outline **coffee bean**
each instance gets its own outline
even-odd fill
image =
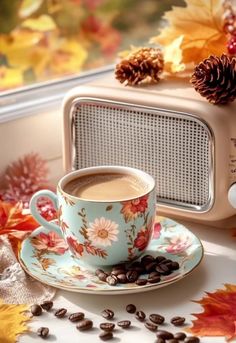
[[[157,338],[161,338],[165,340],[168,340],[173,338],[173,334],[170,332],[163,330],[158,330],[156,334]]]
[[[31,312],[33,315],[34,316],[40,316],[42,314],[42,310],[41,306],[37,305],[39,304],[35,304],[31,306]]]
[[[117,275],[121,274],[125,274],[125,270],[121,269],[118,269],[113,271],[112,270],[111,275],[119,276]]]
[[[44,310],[49,311],[53,306],[53,302],[51,301],[45,301],[41,304],[40,305]]]
[[[64,308],[61,308],[57,310],[54,314],[57,318],[61,318],[65,317],[65,316],[67,312],[68,311]]]
[[[168,343],[178,343],[180,342],[176,339],[175,338],[168,340]]]
[[[117,324],[119,327],[126,328],[130,327],[131,323],[131,321],[127,320],[122,320],[121,322],[120,320]]]
[[[153,271],[155,271],[155,270],[157,266],[156,262],[150,262],[149,264],[145,265],[145,269],[147,273],[149,273]]]
[[[109,274],[102,272],[98,274],[99,281],[100,280],[104,282],[106,282],[106,277],[107,279],[108,275]]]
[[[184,324],[185,320],[185,319],[184,317],[176,316],[171,319],[171,323],[175,326],[180,326]]]
[[[141,260],[141,264],[146,265],[144,264],[149,264],[149,263],[154,261],[156,259],[151,255],[146,255],[142,257]]]
[[[135,282],[137,280],[139,275],[138,272],[134,270],[131,270],[127,272],[126,275],[126,279],[127,277],[128,282]]]
[[[118,280],[116,276],[114,275],[109,275],[111,276],[107,276],[106,281],[109,285],[114,286],[118,283]]]
[[[87,319],[83,319],[83,320],[79,322],[76,326],[76,328],[80,331],[85,331],[91,329],[93,326],[93,322],[91,320]]]
[[[157,343],[165,343],[166,342],[165,339],[159,337],[156,342]]]
[[[163,260],[160,264],[169,264],[173,262],[173,261],[169,259],[167,259]]]
[[[155,271],[151,272],[148,276],[148,278],[157,277],[155,276],[160,276],[160,274],[158,272]]]
[[[168,267],[168,266],[164,264],[159,264],[161,265],[157,265],[155,270],[162,275],[168,275],[172,272],[171,271]]]
[[[95,274],[97,276],[99,276],[100,273],[104,273],[105,272],[101,269],[96,269]]]
[[[126,307],[126,311],[129,313],[135,313],[136,311],[136,306],[132,304],[128,304]]]
[[[112,271],[119,270],[125,270],[126,269],[126,265],[124,264],[119,264],[117,265],[116,265],[112,267]]]
[[[113,331],[115,327],[115,324],[114,323],[104,322],[106,323],[101,323],[100,326],[101,329],[105,331]]]
[[[149,318],[153,323],[158,324],[163,324],[165,320],[166,319],[162,316],[158,314],[150,314]]]
[[[112,319],[114,316],[114,312],[113,311],[109,309],[104,309],[106,310],[103,310],[101,314],[104,318],[108,319]]]
[[[127,283],[127,281],[126,274],[121,274],[117,275],[118,282],[123,284],[126,283]]]
[[[137,280],[136,281],[135,283],[140,286],[142,286],[147,284],[147,279],[141,279],[141,278]]]
[[[43,337],[41,338],[45,338],[47,337],[49,333],[49,329],[46,327],[40,327],[37,331],[38,336]]]
[[[68,319],[72,322],[77,322],[84,319],[84,313],[82,312],[76,312],[78,313],[74,313],[70,315]]]
[[[103,333],[102,331],[99,335],[99,338],[102,340],[107,341],[105,340],[109,340],[113,338],[113,333],[110,331],[105,331]]]
[[[200,341],[200,339],[198,337],[194,336],[188,336],[190,337],[186,337],[184,341],[186,343],[199,343]]]
[[[138,319],[140,321],[144,321],[146,317],[146,314],[142,311],[137,311],[135,315],[136,319]]]
[[[174,261],[173,261],[171,265],[171,269],[174,270],[178,270],[180,267],[178,262]]]
[[[166,258],[165,257],[160,255],[161,256],[157,256],[155,259],[156,263],[158,264],[166,260]]]
[[[184,340],[186,338],[186,334],[183,332],[178,332],[174,334],[174,338],[178,340]]]
[[[150,283],[157,283],[161,281],[161,280],[160,276],[154,276],[150,278],[150,276],[147,281]]]
[[[143,325],[145,325],[145,327],[151,331],[153,331],[153,332],[157,331],[158,326],[153,323],[149,322],[147,322]]]

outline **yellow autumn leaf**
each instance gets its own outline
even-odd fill
[[[0,35],[0,40],[1,52],[7,57],[8,63],[12,68],[16,68],[25,69],[32,67],[32,52],[34,48],[43,38],[43,34],[40,32],[35,32],[24,29],[15,29],[11,34],[11,36],[5,35]]]
[[[197,63],[212,54],[219,55],[225,51],[226,47],[226,36],[223,31],[222,26],[223,7],[221,0],[185,0],[186,7],[174,7],[169,11],[165,13],[164,18],[169,24],[161,30],[160,34],[155,37],[151,38],[150,42],[160,44],[168,50],[168,46],[172,44],[179,37],[183,36],[181,46],[182,52],[182,60],[178,63]],[[175,55],[173,54],[172,59],[175,64]]]
[[[0,342],[3,343],[15,343],[18,335],[29,331],[26,324],[31,319],[26,313],[29,309],[29,305],[22,304],[18,305],[12,304],[4,304],[0,301],[0,321],[1,325],[0,336]]]
[[[46,15],[42,15],[37,18],[33,18],[27,19],[21,23],[21,27],[29,29],[35,31],[39,31],[43,32],[52,31],[56,29],[56,25],[54,21],[50,16]]]
[[[164,53],[165,71],[169,71],[174,73],[182,71],[185,69],[185,64],[180,62],[182,62],[182,52],[181,45],[184,37],[185,36],[181,35],[165,48],[164,49]]]
[[[19,15],[21,18],[25,18],[29,16],[39,9],[42,4],[44,0],[23,0],[20,6],[19,11]]]
[[[87,52],[83,47],[78,41],[74,39],[69,39],[71,40],[65,40],[60,46],[57,50],[55,50],[51,57],[51,69],[52,69],[54,73],[59,74],[75,73],[79,72],[83,64],[87,57]]]
[[[21,70],[20,69],[10,68],[9,68],[5,66],[0,66],[0,90],[6,90],[12,88],[18,87],[23,85],[23,74]]]

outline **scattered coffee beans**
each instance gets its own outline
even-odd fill
[[[168,340],[168,343],[178,343],[180,342],[176,339],[175,338]]]
[[[105,272],[101,269],[96,269],[95,274],[97,276],[99,276],[100,273],[104,273]]]
[[[104,309],[106,310],[103,310],[101,314],[104,318],[108,319],[112,319],[114,316],[114,312],[113,311],[109,309]]]
[[[123,284],[127,283],[127,279],[126,274],[118,274],[117,276],[118,282]]]
[[[105,341],[108,340],[112,339],[113,337],[113,333],[110,331],[104,331],[100,333],[99,336],[100,339]]]
[[[167,265],[165,264],[160,264],[158,265],[157,265],[155,270],[161,275],[168,275],[172,272],[171,271]]]
[[[151,321],[156,324],[163,324],[165,320],[165,319],[162,315],[156,314],[150,314],[149,319]]]
[[[143,279],[141,278],[137,280],[136,281],[135,283],[140,286],[146,285],[148,281],[147,279]]]
[[[81,321],[76,325],[76,328],[80,331],[85,331],[91,329],[93,327],[93,323],[92,321],[88,319],[85,319]]]
[[[100,272],[98,275],[99,280],[105,282],[106,282],[106,280],[108,276],[108,274],[103,272]]]
[[[35,304],[31,306],[31,312],[33,316],[40,316],[42,314],[42,310],[41,306],[37,305],[39,304]]]
[[[65,316],[67,312],[68,311],[64,308],[61,308],[57,310],[54,314],[57,318],[61,318],[65,317]]]
[[[126,283],[136,283],[136,285],[141,286],[145,285],[147,283],[157,283],[161,281],[161,277],[167,275],[171,273],[175,270],[179,269],[179,265],[178,262],[168,259],[163,256],[158,256],[155,258],[150,255],[146,255],[141,258],[141,261],[136,261],[129,265],[121,264],[113,267],[110,273],[106,272],[101,269],[96,269],[95,274],[101,281],[106,282],[113,287],[119,283],[123,284]],[[149,274],[148,277],[139,277],[144,274]]]
[[[156,342],[157,343],[166,343],[165,339],[159,337]]]
[[[156,259],[151,255],[146,255],[141,258],[141,263],[142,265],[149,264],[149,263],[154,261]]]
[[[173,338],[173,334],[170,332],[163,330],[158,330],[156,334],[157,338],[161,338],[165,340],[168,340]]]
[[[183,332],[178,332],[174,334],[174,338],[178,340],[184,340],[186,338],[186,334]]]
[[[106,323],[101,323],[100,325],[100,329],[104,330],[105,331],[113,331],[115,327],[115,324],[114,323],[104,322]]]
[[[156,330],[157,332],[158,326],[156,324],[149,322],[147,322],[143,325],[145,325],[145,327],[151,331],[155,332]]]
[[[47,337],[49,333],[49,329],[46,327],[40,327],[37,331],[38,336],[43,337],[41,338],[45,338]]]
[[[171,319],[171,323],[175,326],[182,326],[184,324],[185,320],[185,319],[184,317],[176,316]]]
[[[76,322],[80,321],[84,319],[84,313],[82,312],[79,312],[71,314],[68,318],[71,322]]]
[[[161,281],[161,280],[160,276],[152,276],[154,277],[150,277],[146,280],[150,283],[157,283]]]
[[[123,321],[119,321],[117,324],[118,326],[125,329],[130,327],[131,323],[131,321],[127,320],[121,320]]]
[[[173,261],[171,265],[172,270],[178,270],[180,267],[178,262],[174,261]]]
[[[40,305],[44,310],[49,311],[51,308],[52,310],[53,304],[53,302],[51,301],[45,301],[41,304]]]
[[[107,275],[106,281],[109,285],[114,286],[118,283],[118,280],[116,276],[114,275],[109,275],[108,277]]]
[[[136,306],[132,304],[128,304],[126,307],[126,311],[129,313],[135,313],[136,311]]]
[[[139,275],[137,271],[133,270],[131,270],[126,273],[126,277],[128,281],[128,282],[132,282],[132,283],[136,281],[137,280]]]
[[[140,321],[144,321],[146,317],[146,314],[142,311],[137,311],[135,315],[136,319],[138,319]]]
[[[184,341],[186,343],[199,343],[200,341],[200,339],[198,337],[194,336],[188,336],[190,337],[186,337]]]

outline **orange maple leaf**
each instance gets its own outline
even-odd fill
[[[204,310],[202,313],[197,314],[193,314],[197,319],[193,321],[193,326],[186,331],[190,332],[195,335],[202,336],[224,336],[228,341],[236,337],[236,285],[229,284],[225,284],[225,289],[219,289],[212,293],[206,292],[207,296],[200,300],[195,302],[200,304]]]
[[[0,235],[3,234],[7,234],[16,231],[33,231],[36,227],[40,226],[30,214],[25,214],[22,212],[23,208],[22,203],[18,202],[17,204],[13,204],[1,201],[0,202]]]
[[[0,320],[1,324],[0,337],[0,343],[13,343],[17,341],[18,335],[25,333],[29,331],[27,324],[32,318],[26,313],[29,311],[29,305],[23,304],[5,304],[0,301]]]

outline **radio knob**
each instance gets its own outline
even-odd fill
[[[232,207],[236,208],[236,183],[234,183],[234,185],[233,183],[229,189],[228,193],[228,197],[229,203],[230,203]]]

